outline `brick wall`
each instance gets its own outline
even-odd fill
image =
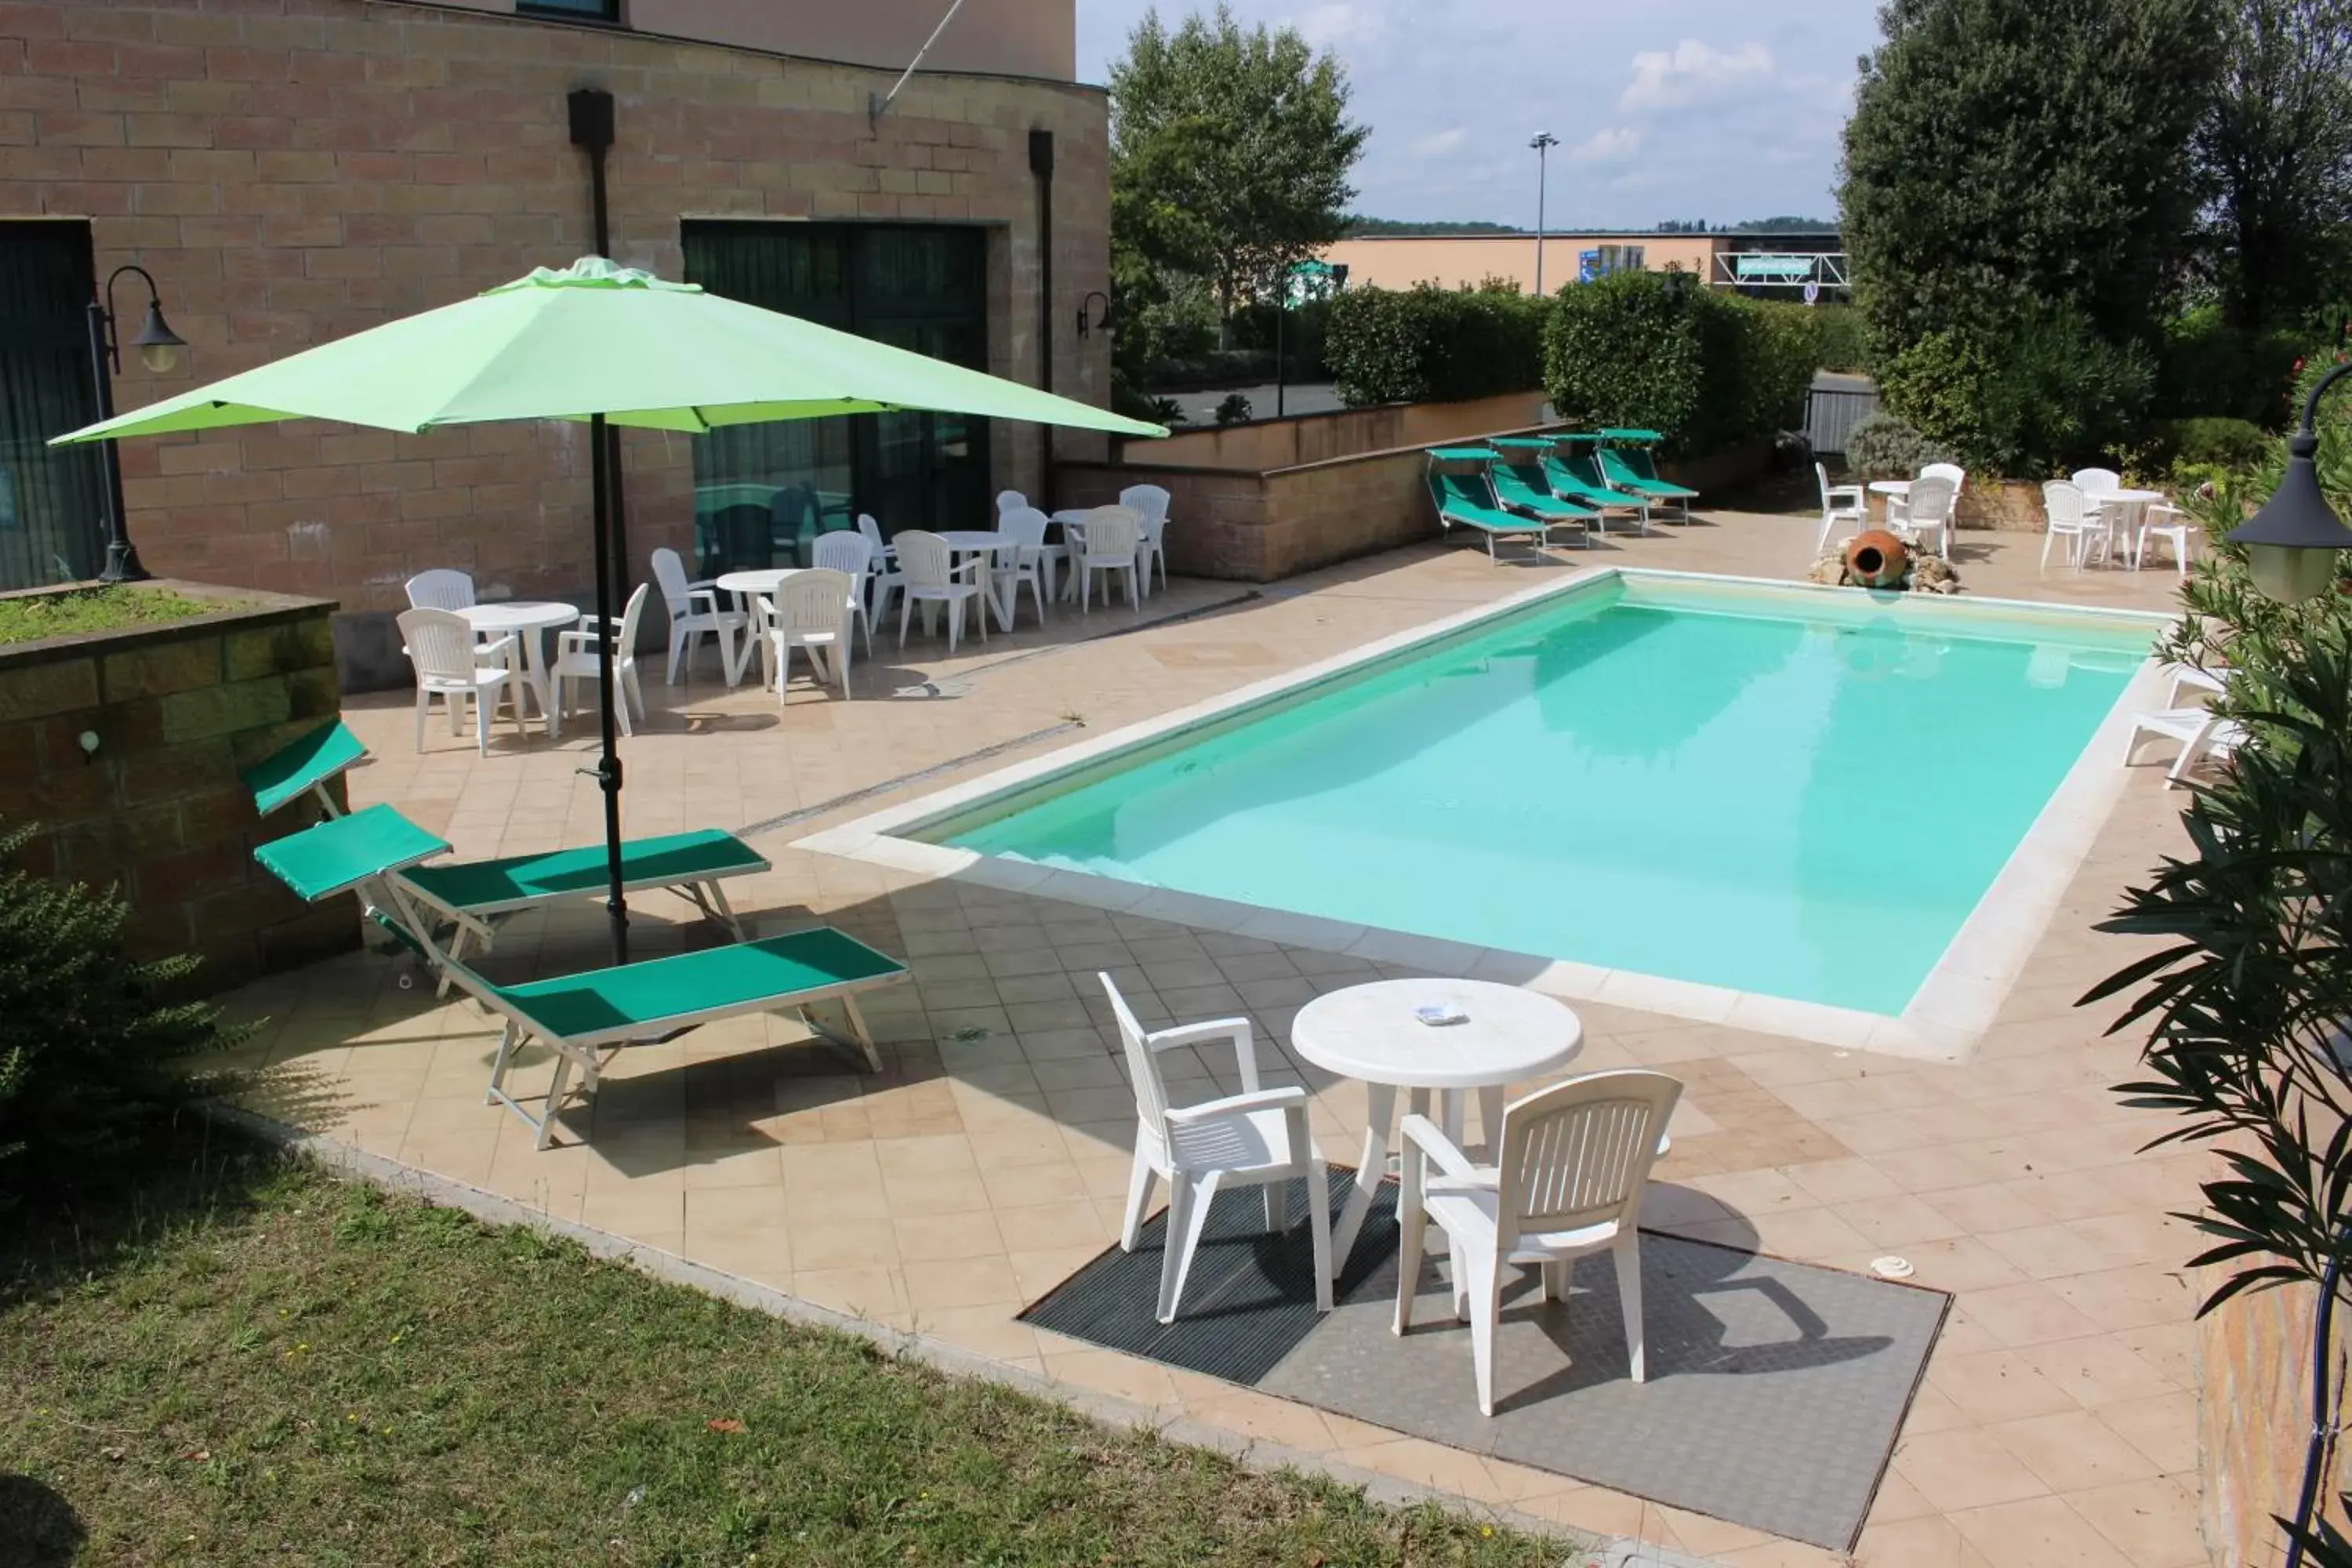
[[[577,86],[604,87],[617,98],[610,199],[615,258],[678,277],[681,217],[910,220],[989,226],[992,372],[1035,382],[1039,249],[1027,131],[1055,132],[1055,310],[1107,285],[1107,110],[1098,90],[1034,80],[918,74],[873,132],[866,103],[894,75],[544,21],[377,0],[39,0],[0,4],[0,217],[67,216],[91,222],[100,275],[134,260],[156,276],[171,323],[194,347],[180,373],[158,378],[127,357],[116,400],[123,409],[577,257],[592,239],[584,155],[569,144],[564,96]],[[396,610],[405,577],[434,564],[469,569],[488,591],[563,596],[589,580],[584,438],[571,426],[488,426],[407,437],[305,423],[122,447],[130,528],[151,570],[189,579],[333,597],[357,614]],[[625,437],[632,558],[691,539],[689,437],[632,432]],[[1108,340],[1080,341],[1057,321],[1054,390],[1094,402],[1108,398]],[[1037,489],[1035,428],[1000,426],[992,456],[998,488]],[[1098,456],[1102,437],[1063,431],[1057,453]]]
[[[236,607],[194,619],[0,647],[0,820],[44,828],[26,854],[35,873],[101,886],[119,883],[133,909],[128,936],[136,959],[194,952],[207,960],[197,984],[215,990],[357,944],[357,910],[349,899],[306,906],[254,863],[256,844],[310,824],[316,816],[291,805],[266,822],[257,816],[240,771],[340,711],[330,623],[333,603],[280,595],[229,595],[217,589],[168,581],[161,585],[191,596],[235,602]],[[98,738],[93,752],[80,744],[86,733]]]

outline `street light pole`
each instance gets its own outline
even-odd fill
[[[112,289],[123,273],[136,273],[150,289],[147,315],[131,343],[150,370],[162,373],[173,369],[185,344],[163,321],[155,281],[141,266],[127,265],[116,268],[95,292],[85,315],[93,376],[95,405],[100,423],[115,415],[110,377],[121,369],[120,345],[112,306]],[[149,577],[127,535],[121,482],[116,443],[110,437],[100,443],[108,552],[100,579],[108,583],[142,581]]]
[[[1548,150],[1558,143],[1558,139],[1548,132],[1532,138],[1528,145],[1538,153],[1538,207],[1536,252],[1535,293],[1538,298],[1543,298],[1545,209],[1548,181]]]

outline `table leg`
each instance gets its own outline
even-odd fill
[[[1385,1178],[1391,1127],[1395,1110],[1396,1088],[1389,1085],[1368,1084],[1367,1125],[1355,1181],[1331,1235],[1334,1277],[1345,1267],[1379,1184]]]
[[[1481,1087],[1476,1092],[1478,1097],[1486,1163],[1495,1163],[1499,1156],[1501,1126],[1505,1106],[1505,1085]]]
[[[522,633],[527,681],[541,709],[542,720],[551,735],[554,731],[554,710],[551,680],[547,672],[543,644],[544,633],[537,628],[530,628]]]

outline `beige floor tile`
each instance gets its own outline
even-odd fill
[[[962,1213],[897,1218],[892,1225],[899,1258],[908,1265],[1003,1256],[1007,1247],[995,1219],[989,1213]]]
[[[1988,1431],[2009,1451],[2027,1465],[2054,1493],[2063,1494],[2134,1480],[2155,1479],[2159,1472],[2154,1463],[2088,1412],[2069,1411],[1992,1425]]]
[[[792,1234],[788,1226],[775,1226],[738,1228],[698,1228],[690,1224],[686,1233],[686,1252],[697,1261],[717,1269],[789,1291],[793,1284]]]
[[[1189,1404],[1186,1413],[1192,1417],[1259,1440],[1313,1454],[1330,1452],[1338,1447],[1322,1414],[1309,1406],[1245,1390],[1234,1390],[1217,1398]]]
[[[1956,1512],[1953,1521],[1965,1539],[1990,1560],[2008,1568],[2130,1568],[2131,1560],[2122,1555],[2085,1520],[2057,1497],[2041,1497]]]
[[[2197,1394],[2183,1391],[2104,1405],[2094,1413],[2097,1418],[2150,1460],[2160,1472],[2169,1475],[2194,1471],[2199,1462]]]
[[[902,1267],[910,1307],[918,1311],[992,1305],[1018,1306],[1023,1297],[1010,1260],[1002,1256],[942,1260],[907,1261]]]
[[[1968,1542],[1952,1521],[1939,1515],[1867,1527],[1857,1543],[1854,1557],[1855,1568],[1998,1568]]]
[[[1893,1467],[1930,1505],[1947,1513],[2047,1495],[2049,1489],[2033,1472],[1987,1433],[1977,1428],[1958,1428],[1922,1436],[1905,1435],[1896,1449]]]
[[[2065,1500],[2126,1559],[2139,1568],[2203,1568],[2209,1560],[2200,1535],[2196,1495],[2191,1486],[2178,1479],[2147,1479],[2072,1493]]]

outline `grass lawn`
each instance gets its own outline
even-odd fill
[[[1433,1509],[1389,1510],[1326,1481],[1253,1473],[1217,1455],[1099,1426],[1049,1403],[891,1360],[859,1339],[796,1327],[589,1257],[576,1247],[339,1180],[217,1134],[208,1152],[187,1145],[158,1156],[139,1193],[37,1224],[21,1212],[0,1221],[0,1563],[17,1564],[599,1564],[1178,1565],[1559,1564],[1568,1549]]]
[[[169,622],[236,607],[229,602],[196,600],[166,589],[125,584],[60,593],[0,598],[0,646],[57,637]]]

